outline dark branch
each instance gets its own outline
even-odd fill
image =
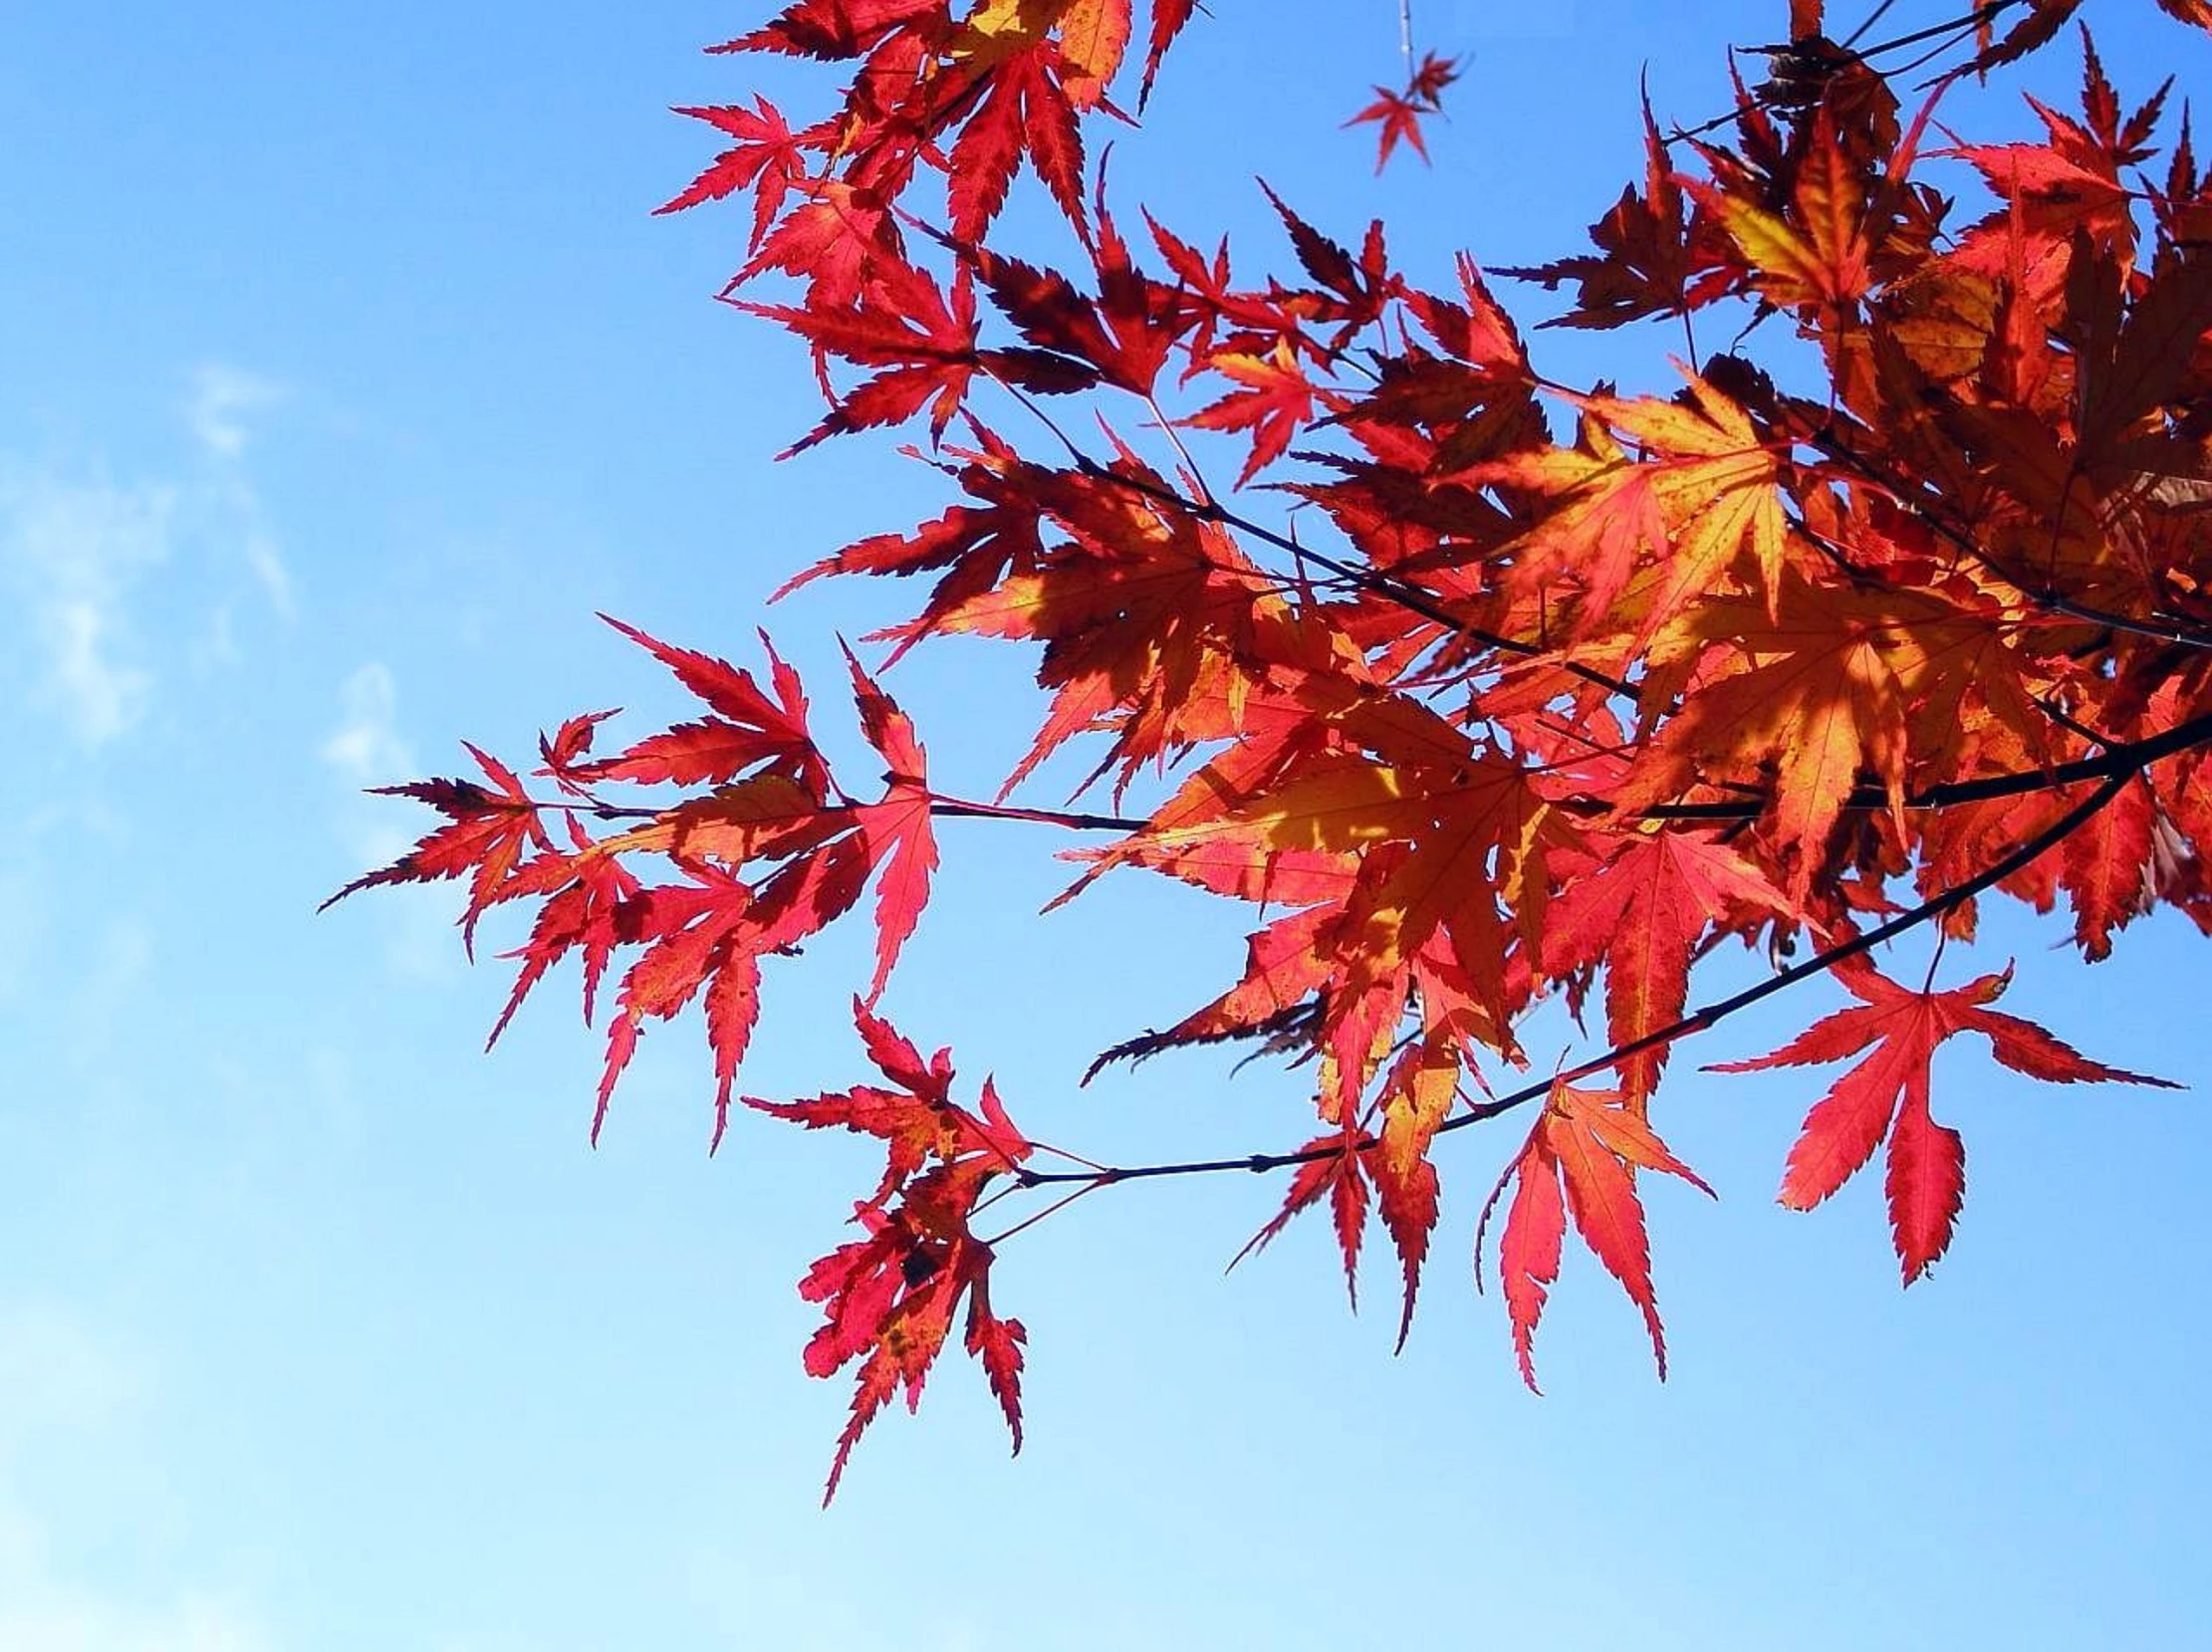
[[[1613,1048],[1582,1063],[1453,1116],[1438,1127],[1438,1134],[1459,1130],[1497,1116],[1548,1094],[1555,1083],[1587,1077],[1633,1056],[1707,1030],[1740,1011],[1951,911],[2025,867],[2063,841],[2108,805],[2150,758],[2143,758],[2106,773],[2102,785],[2041,831],[1979,873],[1878,926],[1851,937],[1729,998],[1695,1010],[1667,1026]],[[1267,1172],[1331,1157],[1343,1149],[1333,1148],[1250,1156],[1243,1158],[1107,1169],[1102,1172],[1027,1174],[1028,1185],[1089,1181],[1099,1184],[1227,1171]],[[2170,732],[2159,755],[2169,755],[2212,737],[2212,715]],[[1362,1137],[1354,1150],[1365,1151],[1378,1144],[1374,1137]],[[2174,741],[2186,728],[2195,730],[2193,739]]]

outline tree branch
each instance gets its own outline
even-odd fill
[[[1738,1012],[1949,912],[2032,863],[2085,825],[2113,800],[2142,766],[2138,761],[2106,774],[2102,785],[2044,829],[1981,872],[1880,925],[1852,937],[1722,1001],[1693,1010],[1673,1023],[1608,1050],[1595,1058],[1451,1117],[1437,1128],[1437,1135],[1464,1129],[1547,1095],[1555,1083],[1590,1076],[1628,1058],[1709,1029]],[[1107,1169],[1102,1172],[1023,1173],[1025,1186],[1085,1181],[1103,1186],[1115,1182],[1231,1171],[1267,1172],[1333,1157],[1344,1149],[1333,1147],[1228,1159]],[[2212,736],[2212,717],[2198,719],[2197,742]],[[1378,1138],[1363,1135],[1354,1150],[1364,1152],[1378,1145]],[[2194,741],[2170,747],[2162,756],[2184,748]]]
[[[1907,795],[1902,806],[1911,811],[1939,810],[2063,787],[2084,781],[2130,775],[2165,757],[2212,741],[2212,713],[2206,713],[2142,741],[2110,744],[2103,754],[2042,769],[2012,772],[1976,780],[1938,784]],[[1652,806],[1638,815],[1640,819],[1686,822],[1732,822],[1754,819],[1767,807],[1764,799]],[[1841,807],[1851,812],[1885,812],[1891,805],[1885,788],[1861,785],[1848,794]]]
[[[2143,740],[2110,744],[2102,754],[2044,768],[2012,772],[1970,781],[1942,783],[1908,794],[1902,807],[1913,812],[1941,810],[2137,773],[2164,758],[2212,742],[2212,711]],[[1135,834],[1147,828],[1150,821],[1123,816],[992,804],[934,796],[928,808],[936,818],[994,820]],[[1632,817],[1642,821],[1725,824],[1755,820],[1769,805],[1762,796],[1708,802],[1653,805]],[[666,810],[596,803],[530,800],[528,807],[541,812],[580,814],[607,821],[652,821],[664,816]],[[1853,788],[1839,807],[1847,812],[1886,812],[1891,803],[1884,787],[1870,785]],[[1581,814],[1603,813],[1606,807],[1598,799],[1569,799],[1556,806]],[[823,812],[843,813],[844,805]]]

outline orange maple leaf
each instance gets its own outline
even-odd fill
[[[1642,1312],[1662,1380],[1667,1370],[1663,1329],[1657,1310],[1642,1207],[1634,1181],[1638,1169],[1679,1176],[1714,1198],[1713,1189],[1672,1154],[1617,1090],[1588,1090],[1557,1081],[1521,1152],[1506,1169],[1485,1205],[1476,1231],[1477,1279],[1488,1220],[1510,1182],[1517,1186],[1499,1248],[1499,1269],[1522,1376],[1534,1391],[1533,1336],[1560,1268],[1567,1213],[1572,1212],[1578,1232]]]

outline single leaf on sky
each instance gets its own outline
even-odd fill
[[[1693,256],[1680,185],[1648,104],[1644,110],[1646,176],[1640,191],[1631,183],[1605,217],[1591,226],[1590,235],[1598,253],[1560,259],[1542,266],[1504,269],[1499,272],[1555,290],[1564,282],[1574,280],[1580,289],[1576,309],[1546,326],[1609,329],[1652,315],[1688,312],[1718,295],[1731,279],[1726,271],[1715,272]]]
[[[902,28],[929,22],[943,14],[946,0],[794,0],[780,15],[759,29],[708,50],[719,53],[766,52],[840,60],[860,56]]]
[[[1571,1211],[1578,1233],[1641,1310],[1662,1380],[1667,1370],[1663,1330],[1657,1311],[1643,1212],[1634,1175],[1640,1169],[1676,1175],[1713,1197],[1713,1190],[1673,1154],[1616,1090],[1585,1090],[1563,1081],[1554,1083],[1545,1110],[1486,1202],[1476,1233],[1477,1280],[1487,1224],[1509,1181],[1517,1185],[1499,1247],[1499,1267],[1521,1372],[1534,1391],[1533,1337],[1552,1286],[1557,1283],[1567,1216]]]
[[[929,274],[894,265],[871,275],[850,307],[737,304],[738,309],[780,323],[810,344],[816,353],[818,374],[827,386],[826,358],[833,355],[857,365],[881,370],[836,400],[829,414],[780,456],[788,458],[836,434],[901,421],[928,406],[932,441],[941,437],[984,361],[978,350],[972,295],[966,283],[955,283],[950,301]]]
[[[761,635],[771,664],[771,695],[751,675],[719,658],[661,642],[633,626],[602,614],[607,623],[649,651],[716,714],[698,722],[679,725],[635,744],[618,756],[573,767],[577,780],[718,785],[759,764],[765,773],[788,776],[819,798],[827,789],[827,768],[807,726],[808,703],[798,677]]]
[[[1152,0],[1151,21],[1146,59],[1141,76],[1138,100],[1139,113],[1147,102],[1163,57],[1197,8],[1198,0]]]
[[[1265,1249],[1289,1224],[1296,1215],[1329,1196],[1350,1298],[1355,1309],[1357,1263],[1364,1227],[1368,1193],[1358,1131],[1350,1126],[1308,1141],[1299,1152],[1316,1155],[1299,1164],[1279,1212],[1238,1252],[1231,1265]]]
[[[1779,1199],[1792,1209],[1809,1210],[1829,1197],[1866,1163],[1886,1136],[1890,1142],[1886,1186],[1894,1244],[1907,1286],[1927,1273],[1949,1245],[1964,1192],[1964,1147],[1956,1131],[1935,1122],[1930,1112],[1930,1062],[1936,1047],[1962,1031],[1985,1035],[2001,1064],[2049,1082],[2112,1081],[2174,1087],[2170,1082],[2091,1062],[2031,1022],[1985,1008],[2001,996],[2012,979],[2009,969],[1945,991],[1912,991],[1886,979],[1860,958],[1832,972],[1862,1003],[1835,1013],[1771,1055],[1706,1068],[1730,1072],[1832,1062],[1868,1052],[1813,1108],[1789,1157]]]
[[[1426,54],[1401,92],[1375,85],[1375,99],[1346,122],[1347,126],[1372,122],[1378,126],[1377,174],[1383,170],[1397,145],[1403,140],[1426,162],[1430,159],[1420,129],[1421,118],[1440,112],[1442,91],[1458,77],[1455,63],[1431,53]]]
[[[837,1127],[875,1137],[886,1144],[888,1155],[883,1177],[867,1203],[886,1203],[934,1158],[949,1163],[978,1154],[1008,1169],[1029,1155],[1032,1146],[1011,1123],[990,1084],[985,1083],[980,1117],[951,1101],[954,1072],[950,1050],[940,1050],[925,1060],[913,1044],[857,997],[852,1008],[868,1059],[895,1088],[864,1084],[798,1102],[776,1102],[748,1096],[746,1104],[757,1111],[814,1129]]]

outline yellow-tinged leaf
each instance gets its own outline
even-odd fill
[[[1818,251],[1782,218],[1751,201],[1732,196],[1716,198],[1717,216],[1754,272],[1754,281],[1762,295],[1779,307],[1789,309],[1820,303],[1831,297]]]
[[[805,848],[851,824],[850,811],[828,807],[791,779],[777,774],[762,774],[728,786],[665,811],[652,822],[604,840],[595,847],[605,855],[636,851],[663,852],[687,858],[711,856],[734,864],[765,854],[783,854]]]
[[[962,32],[950,49],[951,56],[972,66],[986,67],[1003,61],[1040,44],[1059,22],[1072,0],[983,0],[965,21]]]
[[[983,0],[966,20],[966,28],[975,35],[990,38],[1020,37],[1026,41],[1041,39],[1069,7],[1073,0]]]
[[[1381,1100],[1382,1120],[1369,1165],[1377,1196],[1377,1206],[1400,1257],[1404,1290],[1398,1343],[1401,1349],[1410,1326],[1420,1273],[1438,1213],[1438,1176],[1428,1157],[1429,1146],[1457,1094],[1461,1071],[1457,1052],[1447,1043],[1430,1038],[1409,1047],[1390,1072]]]
[[[1851,306],[1866,293],[1869,281],[1868,250],[1863,224],[1865,185],[1859,170],[1838,140],[1833,118],[1825,107],[1815,116],[1805,153],[1795,169],[1795,188],[1784,211],[1723,186],[1693,183],[1692,188],[1736,244],[1761,295],[1782,309]]]
[[[1774,833],[1793,858],[1787,892],[1802,900],[1827,859],[1827,839],[1862,773],[1870,771],[1884,788],[1900,830],[1911,746],[1911,710],[1932,659],[1918,632],[1931,627],[1940,636],[1941,607],[1880,592],[1811,587],[1794,578],[1786,584],[1775,633],[1755,642],[1756,612],[1745,599],[1709,599],[1660,643],[1667,656],[1686,646],[1698,655],[1679,709],[1641,756],[1613,801],[1624,817],[1701,784],[1771,787]]]
[[[1094,108],[1102,101],[1124,56],[1131,31],[1130,0],[1070,0],[1061,18],[1061,49],[1064,68],[1063,83],[1072,104],[1081,109]]]
[[[1750,551],[1773,616],[1788,550],[1778,460],[1740,405],[1684,366],[1689,402],[1596,395],[1576,398],[1591,421],[1634,442],[1642,455],[1607,460],[1580,447],[1522,456],[1483,468],[1477,479],[1503,481],[1557,495],[1561,504],[1516,544],[1523,554],[1513,578],[1533,594],[1560,576],[1570,577],[1588,594],[1574,623],[1579,636],[1617,626],[1618,598],[1639,567],[1657,566],[1663,571],[1654,595],[1642,608],[1635,641],[1646,642],[1699,594],[1728,588],[1726,578],[1740,551]]]
[[[1267,848],[1342,852],[1378,839],[1407,836],[1427,820],[1432,805],[1398,770],[1361,759],[1349,760],[1309,773],[1261,797],[1235,806],[1223,816],[1146,833],[1151,842],[1164,847],[1184,846],[1225,832],[1252,836]]]
[[[1887,291],[1878,308],[1888,319],[1885,331],[1901,348],[1912,365],[1935,380],[1969,376],[1980,368],[1996,326],[2001,299],[1994,279],[1941,264],[1928,274],[1906,286]]]
[[[1794,202],[1817,266],[1823,298],[1838,304],[1853,302],[1865,293],[1869,281],[1868,250],[1864,226],[1864,187],[1861,176],[1836,138],[1831,116],[1824,107],[1816,118],[1811,151],[1800,165]]]

